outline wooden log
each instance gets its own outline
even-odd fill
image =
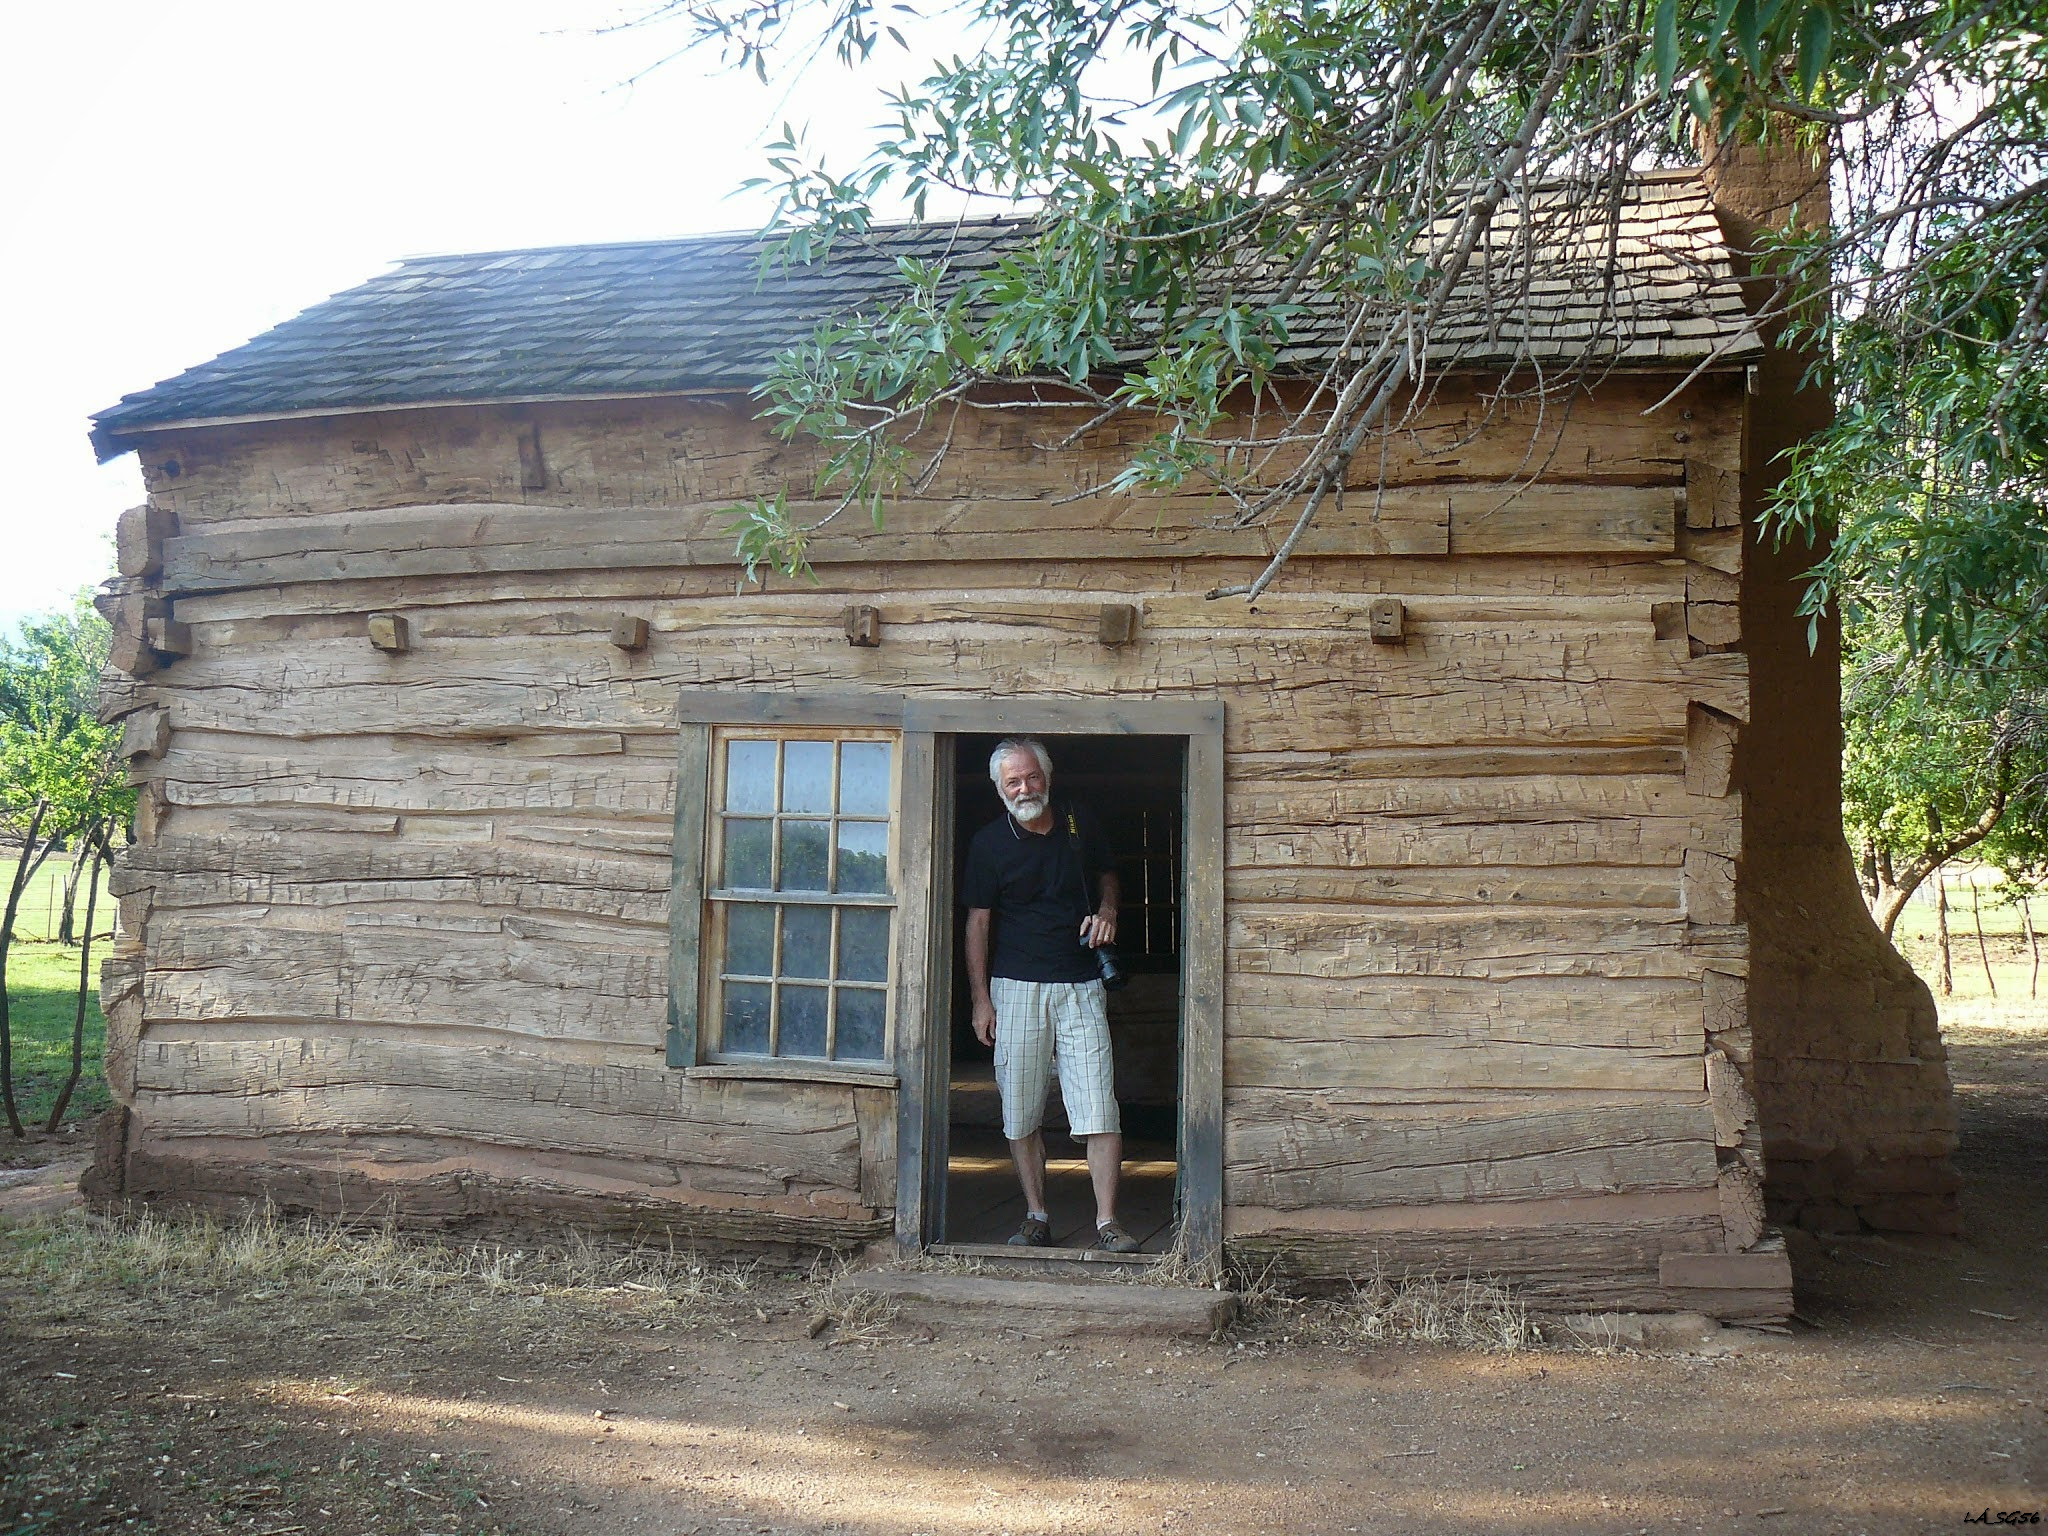
[[[194,644],[192,631],[189,625],[170,618],[150,618],[145,623],[145,644],[160,658],[182,658],[192,654]]]
[[[1690,455],[1685,462],[1686,526],[1694,530],[1739,528],[1741,521],[1739,469]]]
[[[1698,645],[1711,648],[1725,648],[1739,645],[1742,638],[1740,604],[1724,602],[1687,603],[1685,610],[1686,631],[1690,639]]]
[[[1676,978],[1526,977],[1514,980],[1485,977],[1376,978],[1354,981],[1271,973],[1241,973],[1228,977],[1224,996],[1230,1012],[1229,1038],[1233,1046],[1251,1040],[1353,1042],[1361,1050],[1382,1039],[1504,1040],[1567,1046],[1595,1046],[1702,1061],[1703,998],[1698,983]],[[1697,1069],[1690,1090],[1702,1087]]]
[[[1522,774],[1438,778],[1269,778],[1231,786],[1227,802],[1233,868],[1301,865],[1382,870],[1413,865],[1452,868],[1496,865],[1523,869],[1570,865],[1674,868],[1695,847],[1729,856],[1739,851],[1740,829],[1736,805],[1701,800],[1675,775]]]
[[[1308,1286],[1339,1285],[1366,1277],[1458,1279],[1473,1275],[1509,1283],[1523,1303],[1553,1310],[1667,1310],[1673,1305],[1659,1278],[1658,1265],[1665,1251],[1687,1245],[1702,1250],[1719,1242],[1719,1217],[1710,1215],[1655,1221],[1638,1219],[1606,1225],[1549,1223],[1529,1227],[1431,1230],[1317,1231],[1306,1212],[1301,1229],[1271,1228],[1229,1237],[1226,1249],[1234,1263]],[[1560,1201],[1565,1210],[1578,1202]]]
[[[1250,581],[1262,567],[1250,560],[1193,563],[1156,555],[1117,562],[1013,561],[899,561],[819,570],[817,586],[735,595],[730,571],[678,566],[622,571],[477,574],[412,578],[403,586],[407,609],[425,634],[447,637],[602,632],[621,606],[648,607],[651,626],[672,630],[701,622],[745,628],[749,614],[787,615],[796,606],[814,604],[836,613],[850,598],[883,599],[885,622],[955,622],[969,616],[961,592],[977,595],[971,607],[998,622],[1070,624],[1111,593],[1145,601],[1145,625],[1205,632],[1225,617],[1238,628],[1367,631],[1371,595],[1400,596],[1411,623],[1468,624],[1492,619],[1569,618],[1615,625],[1641,624],[1652,601],[1685,601],[1693,578],[1734,581],[1706,568],[1632,555],[1529,556],[1506,560],[1300,557],[1301,593],[1265,594],[1256,605],[1206,595],[1216,584]],[[180,596],[176,608],[188,622],[221,625],[235,643],[346,635],[364,612],[390,601],[390,584],[346,579],[326,583]]]
[[[1696,796],[1723,797],[1731,794],[1735,756],[1740,730],[1737,720],[1697,702],[1689,707],[1687,727],[1685,780],[1688,792]]]
[[[131,759],[160,759],[167,749],[172,735],[169,714],[160,707],[150,707],[131,714],[124,720],[120,751],[122,756]]]
[[[132,589],[117,596],[110,606],[112,611],[106,615],[110,626],[109,666],[116,671],[138,679],[148,677],[161,667],[164,657],[149,644],[149,625],[168,617],[169,605],[158,595],[139,589]]]
[[[1681,898],[1675,871],[1572,865],[1540,869],[1505,866],[1471,869],[1428,866],[1392,868],[1316,867],[1231,869],[1226,876],[1226,896],[1233,901],[1396,906],[1626,908],[1678,908]]]
[[[319,929],[237,920],[234,913],[198,914],[161,910],[152,917],[144,992],[146,1022],[267,1019],[315,1025],[338,1020],[424,1026],[455,1024],[489,1025],[520,1034],[659,1046],[666,1003],[667,957],[656,934],[639,935],[587,924],[580,943],[526,940],[511,932],[375,928]]]
[[[1702,977],[1702,992],[1709,1043],[1724,1052],[1739,1069],[1745,1069],[1752,1058],[1752,1045],[1747,1013],[1747,984],[1744,976],[1709,968]]]
[[[1789,1303],[1792,1281],[1790,1263],[1782,1248],[1745,1252],[1667,1253],[1659,1260],[1660,1283],[1675,1289],[1716,1290],[1720,1289],[1782,1291]]]
[[[1609,776],[1656,778],[1685,772],[1684,750],[1668,746],[1567,747],[1510,745],[1438,748],[1425,747],[1322,751],[1267,750],[1234,754],[1228,766],[1228,784],[1233,793],[1281,783],[1333,784],[1356,780],[1556,777]]]
[[[176,518],[168,506],[152,501],[123,511],[116,523],[116,570],[124,577],[148,580],[160,575],[165,542],[177,533]]]
[[[483,1049],[469,1041],[437,1049],[417,1035],[394,1041],[353,1032],[347,1036],[295,1035],[249,1040],[143,1040],[137,1066],[137,1109],[154,1142],[185,1136],[349,1135],[406,1134],[516,1151],[653,1160],[691,1169],[691,1187],[735,1194],[779,1194],[794,1186],[841,1190],[857,1202],[862,1148],[852,1088],[836,1084],[689,1079],[666,1068],[651,1049],[639,1069],[562,1059],[532,1045]],[[537,1097],[534,1084],[544,1078],[548,1092]]]
[[[1740,1147],[1755,1135],[1758,1122],[1757,1107],[1742,1076],[1724,1052],[1717,1048],[1708,1050],[1705,1057],[1706,1086],[1713,1114],[1716,1144],[1725,1148]]]
[[[229,869],[188,868],[166,873],[122,872],[121,895],[149,891],[155,909],[193,911],[223,908],[301,908],[366,919],[373,910],[392,920],[431,924],[437,911],[461,912],[498,926],[504,914],[521,913],[604,920],[589,926],[606,933],[615,925],[630,925],[657,934],[666,930],[669,912],[667,883],[616,865],[555,860],[479,860],[470,868],[431,859],[417,842],[376,860],[330,859],[318,848],[296,869],[286,857],[269,860],[286,868],[264,868],[258,858],[246,855]],[[342,876],[334,870],[372,864],[366,873]],[[446,848],[494,847],[488,844],[447,843]]]
[[[859,1145],[859,1174],[858,1189],[861,1199],[876,1209],[892,1208],[896,1200],[898,1103],[895,1087],[855,1087],[851,1088]]]
[[[146,1142],[127,1157],[127,1196],[150,1205],[236,1211],[260,1205],[278,1210],[391,1221],[398,1226],[514,1241],[553,1240],[572,1230],[667,1245],[729,1247],[787,1255],[821,1252],[852,1253],[888,1232],[888,1217],[791,1200],[783,1210],[755,1198],[739,1205],[696,1190],[612,1182],[596,1186],[573,1170],[478,1171],[426,1148],[403,1162],[358,1154],[345,1138],[305,1137],[288,1146],[272,1141],[252,1146],[188,1140],[157,1147]]]
[[[1717,1175],[1710,1119],[1703,1106],[1564,1108],[1508,1115],[1489,1114],[1395,1122],[1337,1114],[1313,1093],[1268,1091],[1234,1095],[1225,1134],[1225,1177],[1229,1202],[1278,1210],[1544,1199],[1657,1190],[1713,1189]]]
[[[672,814],[674,793],[674,763],[659,756],[624,755],[589,763],[579,758],[528,759],[441,751],[376,754],[357,751],[298,750],[289,756],[214,750],[181,742],[164,755],[158,779],[170,804],[196,806],[261,805],[329,806],[394,811],[482,813],[501,810],[593,812],[658,821]]]
[[[1742,568],[1742,533],[1739,527],[1706,529],[1681,529],[1677,541],[1678,552],[1688,560],[1729,575],[1738,575]]]
[[[488,407],[356,414],[342,422],[301,420],[155,433],[143,468],[153,496],[198,528],[246,518],[299,518],[392,505],[395,500],[586,499],[606,505],[667,507],[699,501],[738,500],[812,478],[816,455],[802,445],[779,444],[751,415],[752,403],[739,399],[564,403],[517,408],[547,431],[550,482],[527,488],[503,449],[508,412]],[[1447,480],[1513,481],[1538,468],[1597,481],[1676,483],[1699,458],[1737,470],[1741,397],[1720,379],[1697,381],[1671,408],[1645,415],[1671,381],[1609,376],[1594,399],[1560,411],[1555,403],[1496,398],[1475,381],[1446,380],[1412,416],[1396,407],[1401,427],[1356,457],[1351,479],[1359,489]],[[1031,414],[970,411],[948,423],[954,446],[935,466],[930,492],[950,495],[1024,486],[1067,492],[1108,483],[1156,424],[1142,417],[1119,418],[1069,441],[1087,414],[1070,408]],[[166,456],[180,461],[175,478],[159,468]]]
[[[1737,1158],[1721,1164],[1717,1180],[1726,1251],[1731,1253],[1746,1252],[1761,1240],[1766,1230],[1764,1194],[1762,1182],[1746,1163]]]
[[[1737,920],[1737,863],[1732,857],[1699,848],[1690,848],[1685,852],[1682,882],[1683,907],[1688,917],[1695,922],[1720,925],[1731,924]]]
[[[1675,550],[1678,498],[1673,489],[1660,487],[1571,486],[1551,496],[1532,489],[1490,487],[1451,494],[1449,552],[1456,556],[1609,551],[1667,554]]]
[[[658,643],[631,664],[607,644],[547,655],[474,641],[436,647],[433,690],[368,669],[374,658],[338,642],[297,646],[290,659],[262,653],[209,654],[186,664],[172,707],[176,726],[307,737],[369,733],[486,735],[525,730],[644,731],[670,725],[676,689],[840,690],[1014,697],[1023,678],[1060,678],[1064,690],[1145,697],[1233,697],[1230,746],[1256,750],[1283,739],[1300,751],[1389,746],[1669,744],[1682,739],[1688,698],[1737,714],[1747,708],[1747,667],[1741,655],[1673,658],[1656,647],[1570,626],[1535,631],[1521,628],[1413,639],[1404,648],[1375,647],[1364,637],[1332,636],[1274,646],[1221,633],[1199,650],[1150,645],[1115,651],[967,632],[913,634],[877,651],[855,651],[815,630],[760,635],[752,645]],[[1270,686],[1278,668],[1290,678],[1286,690]]]
[[[1442,913],[1418,916],[1395,912],[1361,913],[1345,909],[1263,908],[1238,905],[1229,916],[1227,952],[1231,968],[1245,972],[1344,978],[1391,976],[1456,976],[1500,980],[1536,976],[1672,977],[1696,981],[1710,963],[1746,956],[1746,940],[1739,930],[1717,930],[1641,914],[1584,913],[1564,925],[1548,914]]]
[[[1312,1092],[1320,1088],[1375,1088],[1385,1090],[1645,1090],[1698,1092],[1702,1076],[1698,1055],[1647,1052],[1600,1045],[1518,1041],[1511,1038],[1430,1038],[1359,1040],[1341,1037],[1323,1040],[1248,1038],[1228,1040],[1225,1052],[1225,1084],[1229,1090],[1271,1089]]]

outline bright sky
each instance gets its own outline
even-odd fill
[[[10,7],[0,113],[8,154],[0,182],[0,278],[8,301],[6,367],[0,371],[9,454],[0,581],[0,633],[109,572],[115,515],[143,498],[133,454],[97,468],[86,437],[88,416],[122,396],[212,357],[404,255],[663,236],[758,225],[767,203],[729,199],[785,116],[810,119],[828,143],[848,144],[883,112],[877,96],[820,67],[792,93],[712,72],[714,60],[689,57],[624,83],[677,46],[674,31],[602,31],[621,12],[620,0],[178,0],[101,0]]]

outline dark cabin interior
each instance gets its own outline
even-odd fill
[[[1161,1253],[1172,1245],[1175,1216],[1181,1028],[1180,906],[1185,744],[1177,737],[1046,736],[1042,738],[1054,762],[1054,799],[1072,797],[1092,807],[1113,847],[1122,886],[1117,948],[1130,982],[1107,998],[1125,1143],[1119,1216],[1148,1253]],[[950,1100],[944,1240],[949,1245],[1004,1244],[1025,1212],[1005,1138],[990,1051],[975,1038],[964,952],[964,912],[953,913]],[[1093,1241],[1093,1202],[1082,1145],[1068,1135],[1056,1079],[1046,1106],[1047,1196],[1054,1247],[1039,1254],[1086,1248]],[[956,742],[954,889],[975,831],[1005,813],[987,771],[997,735],[961,735]]]

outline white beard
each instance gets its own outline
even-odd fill
[[[1019,823],[1028,825],[1043,816],[1049,808],[1049,797],[1041,796],[1036,797],[1026,795],[1013,799],[1007,796],[1003,797],[1007,810]]]

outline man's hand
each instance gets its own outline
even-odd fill
[[[1107,907],[1083,919],[1080,929],[1080,939],[1083,944],[1092,948],[1114,943],[1117,929],[1117,915],[1114,907]]]
[[[987,1000],[977,1000],[973,1007],[972,1027],[976,1036],[984,1046],[993,1048],[996,1029],[996,1014],[992,1002]]]
[[[983,1045],[993,1047],[997,1018],[990,994],[989,957],[991,909],[969,909],[965,929],[965,956],[973,1007],[972,1019],[974,1032]]]

